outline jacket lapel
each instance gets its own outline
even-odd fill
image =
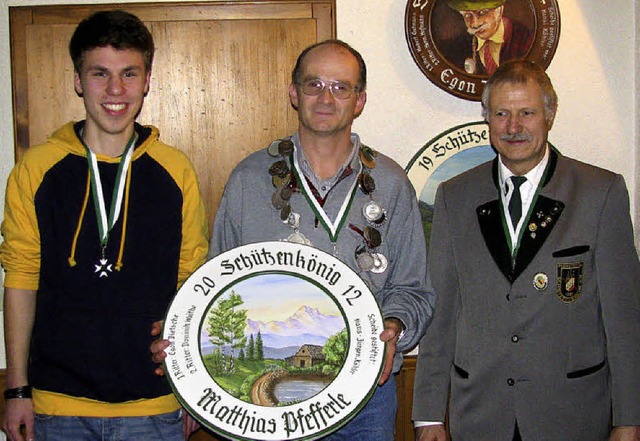
[[[477,217],[482,235],[486,245],[494,260],[501,271],[510,282],[512,282],[511,273],[511,255],[507,239],[503,225],[503,216],[501,212],[500,202],[496,199],[481,205],[476,208]]]
[[[503,216],[499,198],[499,193],[500,189],[498,173],[498,158],[493,159],[492,170],[492,178],[494,187],[498,198],[482,204],[476,208],[477,217],[481,232],[486,245],[494,260],[500,270],[511,283],[511,255],[507,239],[503,225]]]
[[[484,241],[496,264],[505,277],[512,283],[521,275],[536,255],[555,226],[564,208],[564,203],[542,195],[538,196],[532,209],[527,223],[522,226],[525,230],[521,235],[520,243],[515,261],[513,263],[506,231],[499,195],[500,189],[498,171],[498,157],[493,162],[492,175],[498,198],[482,204],[476,208],[477,218]],[[556,169],[558,154],[554,147],[550,145],[550,153],[549,162],[540,186],[544,188],[550,181]]]

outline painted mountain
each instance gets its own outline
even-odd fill
[[[294,314],[284,321],[277,321],[265,322],[248,319],[245,334],[253,334],[254,338],[260,330],[264,346],[275,348],[286,346],[299,346],[303,344],[324,344],[329,337],[341,331],[345,326],[344,319],[340,316],[334,316],[321,314],[317,309],[306,306],[301,306]]]
[[[343,316],[324,315],[315,308],[302,305],[296,312],[284,321],[273,321],[265,322],[248,319],[245,333],[248,338],[251,333],[255,339],[259,331],[263,342],[263,349],[265,358],[275,358],[282,359],[294,355],[302,344],[324,345],[329,337],[341,331],[345,326]],[[201,341],[203,354],[212,353],[213,348],[204,334]]]

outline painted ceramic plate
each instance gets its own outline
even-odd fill
[[[313,440],[333,432],[353,418],[373,394],[383,366],[385,346],[378,338],[383,329],[383,320],[374,296],[359,276],[337,258],[309,246],[285,242],[262,242],[239,247],[219,255],[202,266],[186,281],[173,300],[165,320],[164,337],[170,341],[165,362],[165,371],[180,402],[201,424],[226,437],[239,440]]]

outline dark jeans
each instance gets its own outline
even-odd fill
[[[397,409],[397,400],[395,375],[391,375],[389,379],[383,386],[377,387],[373,395],[369,401],[364,407],[351,421],[334,433],[320,440],[321,441],[393,441],[395,433],[395,421]]]
[[[182,409],[166,414],[142,417],[116,417],[112,418],[55,416],[35,414],[35,440],[40,441],[171,441],[183,441],[182,422]]]

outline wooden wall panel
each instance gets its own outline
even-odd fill
[[[26,46],[27,58],[26,69],[27,74],[28,110],[29,146],[40,144],[56,129],[67,121],[84,119],[85,111],[82,100],[76,94],[73,84],[74,72],[68,51],[68,43],[76,25],[28,25],[27,30]]]
[[[313,15],[313,8],[318,4],[327,5],[333,9],[335,2],[324,0],[258,0],[254,2],[237,0],[232,3],[227,0],[214,1],[189,3],[189,2],[156,4],[151,3],[131,4],[82,5],[74,6],[49,6],[37,7],[33,12],[34,21],[43,24],[55,24],[66,23],[75,24],[96,10],[103,10],[124,9],[136,15],[145,22],[160,21],[183,21],[257,19],[285,19],[308,18]]]
[[[151,30],[162,51],[158,51],[157,64],[172,66],[172,69],[153,70],[151,90],[139,119],[159,127],[163,138],[182,149],[191,157],[197,170],[203,194],[211,214],[217,206],[226,180],[233,167],[250,153],[266,145],[274,138],[285,136],[297,128],[297,117],[289,102],[287,86],[290,80],[290,71],[282,66],[291,66],[302,49],[315,40],[315,22],[311,19],[296,20],[233,20],[154,23]]]

